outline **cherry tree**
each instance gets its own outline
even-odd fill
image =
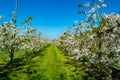
[[[0,40],[1,44],[0,42],[1,48],[2,48],[6,49],[8,52],[10,56],[10,63],[12,63],[14,59],[14,53],[19,44],[18,35],[18,31],[19,33],[20,28],[16,27],[12,22],[6,22],[0,25]]]
[[[80,7],[84,7],[93,6],[90,10],[83,12],[80,11],[79,14],[87,14],[87,18],[86,19],[81,21],[79,25],[78,23],[77,27],[74,27],[74,29],[67,31],[56,41],[59,46],[62,47],[63,51],[68,55],[74,60],[77,60],[84,65],[85,69],[93,77],[97,79],[107,80],[114,79],[114,77],[119,77],[114,75],[114,74],[119,75],[120,61],[120,57],[119,59],[120,53],[120,37],[119,33],[120,29],[120,17],[119,15],[114,13],[110,14],[107,14],[103,13],[100,15],[98,11],[99,8],[100,10],[100,7],[106,7],[109,5],[105,4],[104,4],[103,0],[98,0],[100,1],[96,3],[95,0],[91,0],[93,1],[92,3],[88,2],[86,4],[80,5],[78,6]]]

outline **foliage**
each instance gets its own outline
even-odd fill
[[[60,45],[61,51],[62,49],[66,56],[67,55],[71,57],[71,60],[77,60],[79,63],[84,65],[84,69],[88,74],[89,75],[88,80],[89,78],[89,77],[93,79],[93,78],[99,80],[106,80],[119,79],[119,77],[120,71],[119,73],[120,65],[120,32],[120,15],[114,13],[110,14],[105,14],[105,13],[101,16],[99,15],[98,10],[101,7],[93,0],[93,3],[89,3],[88,5],[88,1],[86,5],[88,7],[89,4],[89,6],[93,5],[93,8],[87,12],[86,11],[87,17],[87,18],[81,22],[78,26],[75,27],[71,30],[69,29],[66,31],[64,33],[56,42],[56,43],[59,47]],[[105,7],[105,5],[102,0],[99,0],[102,7]],[[85,4],[82,6],[82,5],[78,7],[82,7],[85,6]],[[116,76],[114,75],[115,73],[116,75]],[[98,24],[99,22],[99,26]]]

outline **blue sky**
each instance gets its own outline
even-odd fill
[[[79,10],[77,6],[80,3],[84,3],[92,0],[19,0],[18,7],[17,23],[18,25],[24,21],[28,16],[32,16],[33,18],[32,23],[33,27],[37,28],[37,30],[40,30],[43,34],[47,35],[52,39],[56,38],[64,31],[64,27],[66,26],[71,27],[73,24],[75,20],[80,20],[83,16],[78,15],[77,12]],[[15,7],[15,0],[0,0],[0,15],[4,15],[4,21],[7,21],[9,16],[8,15],[12,13],[14,11]],[[109,13],[114,12],[118,12],[120,9],[120,0],[104,0],[105,2],[110,4],[110,7],[103,10],[106,12]]]

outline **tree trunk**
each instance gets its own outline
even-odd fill
[[[14,49],[12,47],[10,54],[10,64],[12,64],[14,59]]]
[[[27,47],[25,50],[25,54],[28,59],[29,54],[28,53]]]
[[[33,47],[32,52],[34,55],[35,50]]]

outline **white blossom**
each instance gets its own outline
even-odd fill
[[[120,52],[120,48],[119,47],[116,51],[116,52]]]
[[[93,14],[93,19],[96,20],[96,14]]]
[[[78,54],[79,53],[79,49],[74,49],[73,52]]]
[[[93,13],[95,10],[94,6],[92,9],[87,12],[89,13]]]
[[[78,23],[78,20],[75,20],[74,23]]]
[[[84,4],[85,7],[89,7],[90,6],[90,2],[88,2]]]
[[[97,3],[97,8],[101,8],[100,7]]]
[[[99,0],[100,3],[103,3],[105,1],[103,0]]]
[[[1,14],[0,19],[3,19],[4,16],[2,15]]]
[[[102,7],[107,7],[107,5],[106,4],[102,4]]]

